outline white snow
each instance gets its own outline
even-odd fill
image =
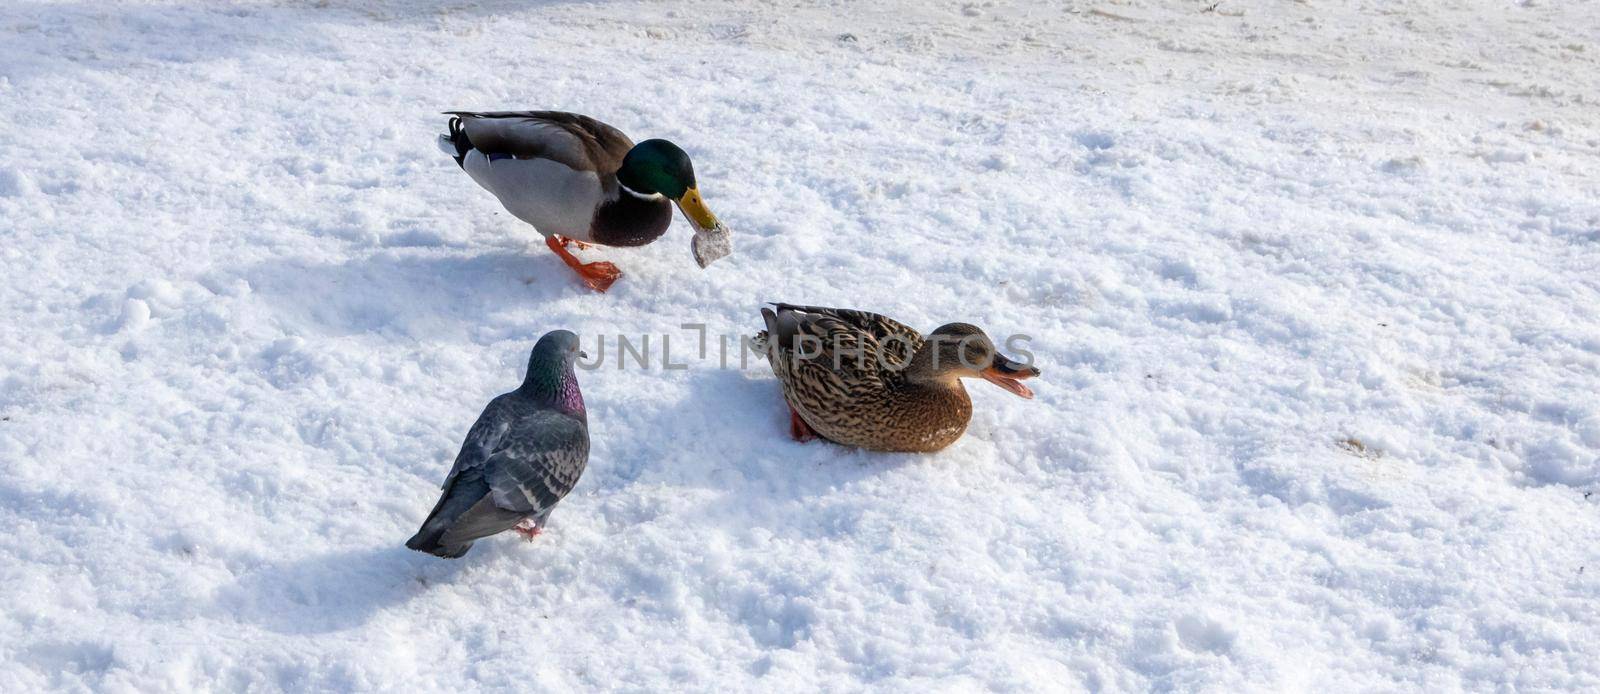
[[[1595,690],[1600,681],[1600,284],[1600,15],[1590,3],[1126,2],[833,3],[392,1],[83,3],[12,0],[0,19],[0,557],[0,690],[901,690]],[[681,323],[704,322],[713,336],[754,332],[759,302],[779,300],[875,309],[924,328],[964,319],[1001,336],[1024,332],[1043,374],[1029,402],[977,381],[967,437],[936,456],[881,455],[790,441],[778,386],[764,365],[722,369]],[[692,153],[706,202],[734,231],[736,253],[704,270],[694,266],[684,219],[651,247],[579,251],[625,271],[610,295],[594,295],[433,145],[446,109],[561,108],[596,115],[638,138],[669,137]],[[455,563],[404,550],[481,405],[516,384],[533,341],[555,327],[608,338],[608,367],[581,375],[595,438],[589,471],[535,544],[498,536]],[[653,368],[615,369],[615,335],[652,335]],[[662,334],[687,370],[661,368]]]

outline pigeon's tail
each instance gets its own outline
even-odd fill
[[[452,480],[456,484],[447,483],[445,491],[416,534],[406,542],[407,548],[445,558],[457,558],[465,554],[471,547],[473,538],[446,540],[445,536],[453,527],[455,518],[473,503],[475,498],[488,491],[480,479],[465,481],[467,489],[456,489],[463,480]],[[458,495],[457,491],[465,492]]]
[[[494,501],[488,483],[475,471],[450,480],[439,502],[418,531],[407,543],[407,547],[444,558],[456,558],[465,554],[475,541],[510,529],[518,525],[530,513],[499,508]]]
[[[449,132],[438,136],[437,143],[440,149],[454,158],[458,165],[464,169],[464,157],[473,147],[465,132],[461,117],[452,115],[448,125]]]
[[[473,542],[451,545],[442,544],[441,541],[448,528],[447,524],[429,522],[405,543],[408,548],[443,558],[459,558],[468,552],[472,546]]]

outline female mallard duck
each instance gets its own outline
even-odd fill
[[[963,322],[943,325],[926,337],[906,325],[872,312],[774,303],[777,310],[761,309],[767,329],[756,336],[756,347],[766,352],[791,410],[791,434],[802,442],[816,435],[842,444],[883,451],[936,452],[961,437],[971,417],[971,402],[960,378],[980,377],[1026,399],[1034,395],[1020,380],[1040,375],[1038,369],[1001,355],[981,329]]]
[[[536,228],[546,239],[547,245],[593,289],[604,292],[622,273],[611,262],[582,263],[565,247],[570,243],[636,247],[658,239],[671,224],[671,200],[697,230],[692,249],[701,268],[729,252],[726,230],[706,206],[697,189],[691,160],[683,150],[667,140],[653,139],[636,144],[616,128],[583,115],[551,111],[518,112],[450,112],[449,133],[440,136],[440,145],[474,181],[493,194],[512,215]]]

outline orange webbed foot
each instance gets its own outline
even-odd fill
[[[586,284],[596,291],[603,293],[607,291],[610,287],[622,274],[618,268],[613,263],[601,261],[582,265],[575,269]]]
[[[622,274],[614,264],[607,262],[583,263],[565,247],[569,244],[576,244],[581,248],[588,248],[587,244],[556,235],[546,237],[547,246],[561,258],[563,262],[575,271],[583,282],[596,291],[605,292]]]

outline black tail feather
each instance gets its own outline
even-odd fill
[[[421,530],[405,543],[408,548],[443,558],[459,558],[472,548],[472,542],[455,545],[442,545],[440,541],[447,527],[438,527],[430,528],[426,523]]]
[[[464,158],[473,146],[466,134],[460,116],[451,116],[448,125],[449,133],[440,139],[447,140],[450,146],[454,146],[455,152],[454,157],[458,164],[464,169]]]

